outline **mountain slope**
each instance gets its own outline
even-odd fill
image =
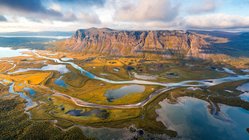
[[[71,38],[66,41],[65,46],[67,50],[80,52],[85,53],[93,53],[107,55],[121,55],[125,56],[130,55],[142,55],[146,53],[155,54],[159,54],[165,56],[182,56],[203,57],[204,53],[203,52],[209,48],[209,44],[202,37],[197,34],[192,32],[174,31],[161,30],[151,31],[130,31],[114,30],[106,28],[99,28],[101,29],[93,28],[84,30],[84,29],[77,30]]]

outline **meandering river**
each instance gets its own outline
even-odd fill
[[[160,121],[169,129],[176,130],[180,138],[193,139],[197,139],[201,138],[208,139],[237,139],[235,138],[243,139],[248,137],[246,130],[249,126],[247,125],[249,124],[247,120],[249,112],[241,108],[227,106],[225,105],[220,106],[220,113],[216,110],[210,111],[215,113],[209,113],[207,107],[209,104],[206,102],[201,100],[188,97],[181,97],[178,104],[172,104],[167,101],[167,98],[159,103],[162,108],[155,110],[158,115],[158,121]],[[106,78],[99,77],[87,71],[76,64],[72,62],[64,61],[56,58],[52,58],[38,54],[36,51],[32,51],[37,57],[53,61],[60,64],[69,65],[80,71],[80,73],[90,78],[113,84],[128,84],[149,85],[153,85],[162,86],[162,88],[153,92],[144,100],[140,102],[135,104],[121,105],[103,105],[92,103],[86,102],[81,100],[59,92],[52,90],[54,92],[54,96],[62,96],[71,100],[78,106],[86,107],[103,108],[109,109],[112,108],[137,108],[142,107],[148,103],[157,96],[166,92],[173,89],[181,87],[209,87],[228,82],[232,82],[241,80],[245,80],[249,79],[249,75],[238,75],[234,74],[234,72],[232,76],[214,79],[196,80],[188,80],[180,82],[174,83],[165,83],[142,80],[118,81],[106,79]],[[27,101],[25,110],[31,107],[36,105],[29,96],[27,96],[22,92],[15,92],[13,87],[14,83],[10,84],[9,93],[16,94],[23,98]],[[0,83],[4,84],[4,81],[0,81]],[[42,85],[40,87],[49,88]],[[214,106],[212,103],[211,101],[211,105]]]
[[[101,105],[87,102],[71,97],[71,96],[56,92],[57,95],[64,96],[71,99],[76,105],[81,106],[89,107],[108,108],[132,108],[141,107],[147,104],[150,100],[159,95],[175,88],[182,87],[206,87],[213,86],[224,83],[237,81],[249,79],[249,75],[235,75],[222,78],[213,79],[197,80],[188,80],[176,83],[165,83],[155,82],[143,80],[117,81],[111,80],[105,78],[99,77],[87,71],[73,62],[61,61],[60,59],[47,57],[48,56],[43,56],[39,54],[35,51],[32,52],[37,56],[37,57],[54,61],[55,62],[61,64],[68,64],[80,71],[80,73],[88,77],[89,78],[113,84],[131,84],[150,85],[154,85],[161,86],[165,87],[154,92],[147,98],[145,100],[135,104],[123,105]]]
[[[46,56],[43,56],[36,52],[37,51],[32,51],[34,55],[40,58],[51,60],[57,63],[62,64],[70,65],[76,69],[80,71],[80,73],[88,77],[89,78],[113,84],[128,84],[149,85],[153,85],[162,86],[162,88],[150,94],[151,95],[144,100],[140,102],[135,104],[123,105],[101,105],[93,103],[86,102],[76,98],[71,97],[71,96],[56,92],[55,91],[56,95],[64,96],[70,98],[73,102],[79,106],[93,107],[106,108],[134,108],[141,107],[145,105],[153,99],[154,97],[166,92],[167,91],[180,87],[206,87],[213,86],[227,82],[232,82],[236,81],[249,79],[249,75],[234,75],[222,78],[213,79],[197,80],[188,80],[180,82],[174,83],[165,83],[157,82],[142,80],[136,80],[138,79],[127,81],[120,81],[110,80],[105,78],[99,77],[87,71],[73,62],[63,61],[59,59],[55,58],[51,58]]]
[[[62,61],[60,59],[43,56],[39,54],[35,51],[33,51],[34,54],[40,58],[42,58],[54,61],[54,62],[62,64],[68,64],[80,71],[80,73],[88,77],[89,78],[113,84],[132,84],[151,85],[155,85],[169,87],[190,87],[194,86],[195,87],[212,86],[227,82],[231,82],[236,81],[249,79],[249,75],[236,75],[223,78],[214,79],[196,80],[188,80],[176,83],[165,83],[155,82],[143,80],[138,80],[122,81],[118,81],[110,80],[105,78],[99,77],[87,71],[81,67],[76,64],[72,62],[68,62]],[[198,84],[193,84],[193,83],[197,83]]]

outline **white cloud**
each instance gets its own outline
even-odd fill
[[[206,15],[190,16],[186,17],[185,20],[182,21],[183,24],[185,24],[186,28],[190,28],[207,29],[226,29],[245,28],[249,28],[249,16],[246,17],[242,16],[235,15],[219,14],[208,14],[210,15]]]
[[[188,13],[193,14],[201,14],[210,12],[214,12],[218,7],[219,4],[219,0],[205,0],[201,1],[196,1],[198,2],[194,4],[189,7],[188,8]]]
[[[222,0],[146,0],[103,0],[91,1],[93,0],[82,1],[79,5],[78,0],[66,1],[68,0],[48,0],[42,1],[42,5],[39,6],[43,8],[42,12],[36,10],[36,8],[31,8],[25,4],[21,6],[17,5],[19,9],[10,4],[6,5],[0,5],[0,12],[8,20],[4,22],[0,22],[0,32],[9,31],[56,30],[77,30],[78,28],[101,27],[107,27],[116,29],[139,30],[143,30],[162,29],[166,30],[187,29],[222,29],[249,28],[249,14],[247,17],[246,12],[236,12],[238,15],[229,15],[222,6],[227,6],[228,3],[224,4]],[[52,14],[47,14],[46,11],[52,11],[60,15]],[[228,8],[234,8],[231,4]],[[37,12],[28,12],[32,10]],[[23,10],[20,10],[20,6]]]
[[[126,1],[125,3],[121,3],[116,5],[116,14],[114,15],[115,20],[120,21],[140,22],[149,21],[172,21],[178,14],[178,9],[179,5],[173,5],[171,1],[172,0],[139,0],[135,2],[133,1]]]
[[[52,3],[50,7],[52,9],[56,11],[60,11],[61,12],[62,11],[62,7],[58,4],[56,3]]]
[[[93,12],[86,13],[82,12],[77,15],[77,16],[79,20],[80,21],[86,23],[98,24],[101,23],[101,22],[97,14]]]

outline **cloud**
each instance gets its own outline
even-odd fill
[[[245,28],[249,28],[249,16],[227,15],[229,14],[208,14],[210,15],[206,15],[190,16],[185,18],[182,22],[182,24],[185,24],[185,27],[189,29],[189,28],[194,29],[234,29]]]
[[[165,29],[169,30],[180,29],[202,29],[206,30],[215,29],[223,30],[232,29],[242,29],[249,28],[249,13],[247,8],[248,4],[248,0],[235,1],[231,0],[224,1],[220,0],[0,0],[0,21],[8,21],[6,22],[0,22],[0,31],[9,29],[18,30],[42,30],[53,30],[57,29],[66,30],[75,30],[78,28],[88,28],[93,26],[98,27],[106,27],[119,29],[136,30]],[[232,11],[235,15],[231,15]]]
[[[179,5],[175,5],[175,7],[172,3],[171,0],[139,0],[135,2],[135,3],[131,1],[130,2],[122,3],[124,5],[120,5],[122,6],[116,8],[115,20],[120,21],[131,21],[135,22],[154,21],[172,21],[178,15],[178,11]]]
[[[50,8],[56,11],[62,11],[63,8],[59,5],[61,4],[55,3],[51,3],[50,6]]]
[[[48,15],[55,16],[59,17],[63,15],[62,14],[52,9],[48,9],[44,6],[43,5],[41,1],[42,0],[10,0],[12,1],[8,0],[0,0],[0,3],[1,7],[5,6],[6,8],[18,11],[28,12],[37,13],[47,14]]]
[[[94,11],[94,7],[99,7],[103,6],[106,2],[106,0],[12,0],[14,1],[6,0],[0,0],[0,12],[7,15],[14,16],[25,17],[31,21],[34,22],[40,22],[44,20],[53,21],[75,22],[82,21],[85,23],[92,23],[96,24],[101,23],[98,16]]]
[[[217,0],[202,0],[204,1],[199,1],[195,4],[194,4],[188,8],[188,13],[193,14],[201,14],[206,13],[213,12],[218,8],[218,4]]]
[[[0,15],[0,22],[6,22],[7,20],[4,16]]]
[[[0,0],[0,12],[6,14],[6,15],[17,16],[21,16],[25,17],[30,20],[35,22],[39,22],[42,20],[49,20],[54,21],[52,20],[63,21],[73,21],[77,20],[77,18],[72,12],[68,12],[64,14],[60,11],[59,10],[57,6],[56,8],[53,4],[54,7],[50,8],[43,3],[41,3],[45,1],[39,0],[15,0],[11,1],[7,0]]]
[[[81,7],[96,6],[104,6],[104,5],[106,2],[106,0],[55,0],[60,3],[75,4],[83,6]]]
[[[97,14],[93,12],[89,13],[82,13],[84,12],[80,13],[78,16],[78,19],[83,22],[85,22],[95,24],[100,24],[101,22]]]

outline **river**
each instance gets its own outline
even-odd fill
[[[188,80],[176,83],[164,83],[141,80],[137,80],[123,81],[118,81],[110,80],[105,78],[99,77],[87,71],[73,62],[66,62],[56,58],[52,58],[40,55],[36,51],[32,51],[37,57],[54,61],[55,62],[61,64],[68,64],[80,71],[80,73],[86,76],[91,79],[99,80],[105,82],[113,84],[132,84],[149,85],[153,85],[162,86],[165,88],[162,88],[150,94],[151,95],[144,100],[140,102],[135,104],[123,105],[101,105],[93,103],[86,102],[76,98],[71,97],[71,96],[56,92],[57,96],[64,96],[71,99],[76,105],[81,106],[89,107],[108,108],[133,108],[142,107],[152,100],[154,97],[166,92],[167,91],[180,87],[209,87],[228,82],[232,82],[236,81],[245,80],[249,79],[249,75],[234,75],[226,77],[214,79],[196,80]]]

